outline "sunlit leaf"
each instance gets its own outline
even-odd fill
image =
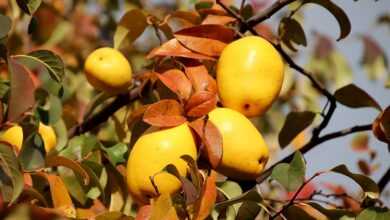
[[[32,108],[35,103],[34,93],[35,87],[32,78],[32,73],[24,66],[18,63],[18,62],[11,58],[9,61],[8,67],[10,75],[11,81],[11,88],[9,101],[8,105],[8,121],[15,121],[20,119],[21,115]]]
[[[235,18],[228,16],[221,15],[217,15],[209,14],[211,15],[207,15],[207,17],[202,21],[202,25],[226,25],[235,22],[236,20]]]
[[[158,197],[157,198],[152,200],[152,207],[151,214],[149,220],[173,220],[178,219],[175,209],[172,202],[171,196],[167,194],[163,194]]]
[[[346,106],[353,108],[371,107],[375,108],[381,112],[381,108],[379,104],[370,95],[360,88],[353,84],[349,84],[339,89],[335,92],[335,97],[337,101]]]
[[[137,39],[144,31],[148,25],[146,19],[146,17],[142,11],[138,9],[134,9],[125,13],[120,20],[114,35],[114,48],[119,48],[121,43],[127,38],[128,38],[130,43],[131,43]]]
[[[215,203],[217,194],[215,182],[217,173],[216,172],[212,170],[209,177],[207,178],[204,186],[202,192],[199,202],[198,202],[195,214],[195,220],[203,220],[207,218],[210,214]]]
[[[42,0],[18,0],[16,1],[18,5],[23,12],[28,14],[31,15],[38,9],[42,2]]]
[[[358,151],[368,151],[369,149],[369,135],[366,133],[361,133],[363,134],[358,134],[354,136],[351,142],[351,146],[353,150]]]
[[[195,37],[191,36],[175,34],[175,37],[178,42],[183,46],[193,52],[199,54],[211,57],[217,57],[221,54],[223,49],[225,48],[226,44],[221,41],[208,38]]]
[[[178,18],[185,20],[193,24],[199,24],[201,20],[200,16],[197,13],[189,11],[176,11],[169,15],[171,15],[171,17]]]
[[[281,148],[283,148],[287,146],[294,138],[312,123],[316,115],[312,112],[308,111],[303,111],[305,112],[290,112],[287,116],[283,126],[279,134],[279,143]]]
[[[148,106],[145,112],[143,117],[143,121],[151,125],[161,127],[170,127],[179,125],[185,122],[186,118],[182,115],[183,111],[181,106],[176,100],[170,99],[166,99],[155,103]]]
[[[271,177],[277,181],[283,186],[285,187],[287,191],[291,192],[297,190],[303,183],[305,179],[306,164],[302,155],[298,150],[294,155],[293,159],[290,164],[285,163],[281,163],[276,166],[272,171]]]
[[[185,72],[192,85],[194,89],[194,93],[197,93],[202,91],[206,91],[210,92],[214,94],[217,93],[217,85],[215,79],[210,76],[207,69],[204,65],[198,65],[194,66],[188,67],[185,68]]]
[[[220,41],[224,43],[229,43],[233,41],[236,34],[234,30],[225,26],[221,25],[209,24],[205,24],[203,25],[193,26],[188,28],[182,29],[174,33],[176,34],[174,35],[189,36],[200,38],[205,38]],[[214,41],[208,41],[211,42],[216,42]]]
[[[177,69],[173,69],[166,71],[162,74],[157,74],[158,78],[162,81],[164,85],[174,92],[182,99],[188,99],[190,95],[192,90],[192,86],[191,83],[183,72]]]
[[[389,68],[386,54],[384,50],[376,40],[372,37],[367,35],[363,35],[361,38],[363,43],[363,55],[361,59],[361,63],[363,67],[367,73],[370,79],[373,80],[379,79],[390,70],[387,68]]]
[[[23,176],[21,172],[20,166],[16,157],[12,149],[12,147],[7,144],[3,143],[0,143],[0,158],[1,164],[0,162],[1,167],[4,172],[10,179],[12,183],[12,193],[9,198],[4,196],[4,192],[1,190],[3,195],[2,198],[3,199],[8,202],[12,204],[18,197],[22,191],[23,189],[24,182],[23,181]]]
[[[320,5],[328,10],[335,17],[338,22],[340,29],[340,34],[338,40],[340,40],[348,36],[351,30],[351,24],[348,17],[342,8],[341,8],[332,1],[330,0],[303,0],[303,4],[310,3],[314,3]]]
[[[225,201],[220,202],[216,204],[216,208],[220,209],[221,208],[227,207],[232,205],[246,201],[249,201],[258,202],[262,201],[262,197],[256,189],[252,189],[240,195]]]
[[[368,177],[364,175],[360,174],[356,174],[349,171],[347,167],[344,165],[340,165],[330,170],[333,172],[335,172],[346,176],[350,178],[356,182],[362,189],[366,195],[372,198],[378,198],[379,194],[379,189],[375,182]]]
[[[201,91],[197,93],[196,93],[190,97],[185,107],[186,109],[186,114],[191,117],[199,117],[203,116],[207,114],[215,108],[216,108],[217,101],[217,97],[215,93],[213,93],[206,91]]]
[[[121,163],[125,161],[124,155],[128,150],[128,148],[126,144],[122,143],[117,143],[116,145],[106,148],[104,146],[103,150],[108,154],[108,157],[112,164],[115,166],[119,163]]]
[[[390,219],[390,211],[386,209],[374,208],[368,208],[364,210],[357,216],[356,220],[383,220]]]

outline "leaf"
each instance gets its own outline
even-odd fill
[[[328,218],[322,213],[316,209],[309,205],[304,203],[298,203],[289,207],[286,211],[285,215],[287,219],[291,219],[310,220],[328,220]]]
[[[157,74],[157,75],[161,82],[171,90],[178,95],[179,98],[184,99],[188,99],[190,95],[192,90],[192,86],[190,81],[189,80],[183,72],[177,69],[173,69],[166,71],[162,74]]]
[[[18,63],[18,62],[11,58],[9,61],[8,66],[9,71],[11,80],[11,85],[10,96],[8,106],[8,121],[17,121],[22,115],[24,113],[33,107],[35,100],[34,94],[35,88],[32,78],[32,73],[24,66]]]
[[[226,44],[221,41],[208,38],[195,37],[191,36],[175,34],[175,38],[176,38],[178,42],[186,48],[193,52],[211,57],[217,57],[220,55],[227,44]]]
[[[88,185],[90,181],[90,178],[87,172],[77,161],[71,160],[65,157],[53,155],[48,155],[45,160],[45,163],[46,167],[54,167],[61,166],[66,167],[70,169],[81,176],[83,179],[83,181],[84,185]]]
[[[104,189],[107,182],[107,174],[104,167],[96,162],[86,160],[81,163],[81,165],[87,172],[91,179],[91,184],[93,184],[94,188],[91,188],[87,194],[88,197],[96,197],[93,199],[95,199],[99,196],[101,196],[103,202],[104,201],[106,200],[106,194]]]
[[[119,163],[122,163],[126,161],[124,157],[126,152],[128,151],[128,147],[126,144],[122,143],[117,143],[117,144],[111,147],[107,148],[103,147],[103,150],[108,154],[108,158],[112,164],[114,166],[115,166]]]
[[[363,35],[361,38],[363,43],[363,55],[360,62],[363,67],[371,80],[375,80],[379,79],[384,76],[383,75],[389,71],[388,67],[387,57],[385,52],[378,42],[372,37],[367,35]]]
[[[176,100],[170,99],[166,99],[152,104],[148,106],[145,112],[143,117],[143,121],[151,125],[159,127],[170,127],[177,126],[187,121],[186,120],[186,119],[182,114],[183,111],[181,106]]]
[[[196,209],[195,216],[194,220],[203,220],[207,218],[211,212],[215,202],[217,194],[215,182],[217,173],[214,171],[212,169],[210,174],[207,178],[203,187],[202,193],[200,198],[201,198],[198,202]]]
[[[368,177],[364,175],[360,174],[356,174],[349,171],[347,167],[344,165],[340,165],[330,170],[333,172],[335,172],[346,176],[350,178],[356,182],[362,189],[366,195],[372,198],[378,198],[379,194],[379,189],[375,182]]]
[[[262,201],[262,198],[258,191],[254,188],[238,196],[225,201],[220,202],[216,204],[216,208],[221,209],[232,205],[246,201],[250,201],[257,202],[257,203]]]
[[[159,47],[153,49],[146,57],[147,59],[151,59],[158,56],[165,56],[182,57],[194,59],[205,60],[215,60],[215,58],[202,54],[192,51],[184,46],[175,38],[169,40]]]
[[[237,215],[235,219],[238,220],[249,220],[256,219],[256,218],[259,213],[261,209],[261,208],[256,202],[250,201],[245,201],[240,207],[238,211]]]
[[[88,199],[85,192],[80,179],[79,179],[71,169],[64,167],[58,167],[58,173],[63,181],[71,196],[79,202],[80,204],[85,205]]]
[[[368,209],[364,209],[357,217],[356,220],[383,220],[390,219],[390,211],[386,209],[372,208],[366,208]]]
[[[236,19],[232,17],[228,16],[218,15],[209,14],[211,15],[207,15],[207,17],[202,21],[202,25],[226,25],[231,23],[236,22]]]
[[[184,194],[186,202],[186,205],[193,204],[198,198],[199,194],[197,189],[192,182],[185,178],[186,177],[181,176],[179,172],[176,167],[172,164],[168,164],[163,170],[164,170],[173,175],[178,179],[180,180]]]
[[[330,219],[328,220],[337,220],[344,219],[341,217],[345,216],[352,217],[356,215],[351,211],[343,209],[335,209],[333,208],[327,209],[316,203],[312,202],[311,202],[307,204],[309,205],[325,215]]]
[[[305,179],[305,175],[306,167],[304,159],[302,155],[298,150],[294,155],[293,159],[290,164],[285,163],[281,163],[276,166],[272,171],[271,177],[277,181],[284,187],[285,187],[288,192],[296,191],[303,183]]]
[[[381,141],[390,144],[390,106],[388,106],[383,112],[379,114],[379,115],[376,119],[373,124],[373,131],[374,135]]]
[[[287,116],[283,126],[280,132],[278,137],[280,146],[282,148],[286,147],[294,138],[312,123],[316,115],[312,112],[308,111],[305,111],[301,112],[290,112]]]
[[[191,156],[187,155],[182,155],[180,158],[184,160],[187,164],[189,168],[189,171],[192,182],[198,191],[199,190],[200,190],[202,186],[202,178],[199,172],[199,170],[196,162]]]
[[[0,39],[2,39],[7,36],[9,31],[10,31],[12,23],[12,21],[8,16],[1,14],[0,15]]]
[[[182,35],[196,37],[201,38],[205,38],[220,41],[224,43],[229,43],[233,41],[235,37],[236,34],[234,30],[225,26],[221,25],[209,24],[201,24],[203,25],[193,26],[188,28],[182,29],[176,32],[175,31],[175,35]]]
[[[335,97],[337,101],[346,106],[353,108],[371,107],[375,108],[381,112],[381,108],[379,104],[368,94],[365,91],[353,84],[349,84],[339,89],[335,92]]]
[[[191,97],[188,101],[185,107],[186,109],[186,114],[191,117],[201,117],[208,114],[211,111],[215,108],[216,108],[217,101],[217,97],[215,93],[213,93],[206,91],[201,91],[197,93],[191,96]]]
[[[328,0],[303,0],[303,4],[312,3],[320,5],[328,10],[336,19],[339,25],[340,29],[340,34],[338,40],[337,38],[338,41],[348,36],[351,30],[351,24],[347,15],[343,10],[342,8],[341,8],[332,2],[334,1]]]
[[[208,91],[215,94],[217,93],[217,85],[215,79],[210,76],[207,69],[204,65],[197,65],[195,66],[187,67],[185,68],[185,72],[192,85],[194,89],[194,93],[197,93],[203,91]]]
[[[222,136],[217,127],[209,120],[201,119],[197,119],[199,120],[194,121],[189,124],[190,126],[197,134],[201,139],[204,144],[204,148],[200,150],[205,153],[208,160],[212,168],[214,168],[214,169],[218,167],[222,159],[223,150],[222,143]]]
[[[145,206],[141,206],[137,212],[137,214],[135,218],[135,220],[149,220],[151,216],[152,206],[150,205],[143,205]]]
[[[4,197],[4,192],[2,192],[3,194],[2,199],[10,203],[11,204],[16,201],[16,200],[22,191],[23,190],[24,180],[18,161],[13,151],[11,146],[2,142],[0,142],[0,158],[1,164],[0,162],[1,167],[4,172],[11,180],[13,188],[12,189],[12,193],[10,197]]]
[[[16,0],[17,3],[20,8],[23,12],[28,14],[31,15],[38,9],[42,2],[42,0]]]
[[[218,190],[223,193],[224,196],[229,200],[236,197],[240,196],[243,193],[241,188],[239,184],[235,182],[231,181],[227,180],[229,181],[225,181],[220,184],[219,185]],[[235,204],[234,205],[227,207],[234,210],[234,214],[238,212],[241,205],[242,204]],[[229,212],[228,209],[227,212]]]
[[[54,208],[55,208],[63,212],[64,212],[65,216],[68,217],[72,218],[76,217],[76,211],[71,199],[68,191],[65,185],[59,176],[52,174],[41,173],[39,174],[46,178],[49,183],[51,195],[52,200]]]
[[[197,13],[189,11],[175,11],[169,15],[174,18],[179,18],[189,22],[196,25],[197,24],[199,24],[201,20],[200,16]]]
[[[294,47],[291,43],[291,41],[298,45],[307,46],[307,43],[305,33],[302,27],[298,21],[294,19],[289,17],[284,17],[280,22],[278,30],[280,38],[291,50],[296,51]]]
[[[149,220],[178,220],[175,209],[172,202],[171,198],[169,194],[163,194],[158,197],[152,200],[152,212],[150,216]]]
[[[147,22],[146,17],[142,11],[138,9],[134,9],[125,13],[122,17],[119,22],[116,30],[114,34],[114,48],[119,48],[124,39],[128,38],[130,43],[131,43],[137,39],[144,31],[148,25]]]
[[[202,2],[198,2],[195,4],[195,8],[196,10],[207,9],[211,8],[213,6],[213,2],[204,1]]]
[[[362,151],[364,152],[369,150],[369,135],[366,133],[362,133],[354,136],[351,142],[351,146],[354,151]]]

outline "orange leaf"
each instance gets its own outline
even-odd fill
[[[212,25],[210,24],[217,25],[224,25],[235,22],[236,20],[235,18],[228,16],[214,15],[210,14],[203,20],[202,25]]]
[[[383,142],[388,143],[390,144],[390,106],[389,106],[377,117],[373,124],[373,125],[372,129],[374,134],[377,138],[379,140]]]
[[[135,220],[149,220],[151,216],[152,212],[152,206],[150,205],[145,205],[141,207],[140,208],[137,213]]]
[[[62,180],[59,176],[53,174],[39,173],[39,175],[40,175],[47,179],[50,188],[51,196],[54,208],[62,212],[63,212],[64,216],[72,218],[76,217],[76,211],[68,191],[65,185]]]
[[[203,25],[193,26],[188,28],[182,29],[176,32],[175,31],[175,35],[183,35],[196,37],[203,38],[211,39],[220,41],[224,43],[229,43],[233,41],[236,34],[234,30],[230,28],[228,28],[222,25],[212,24],[205,24]]]
[[[192,51],[184,46],[175,38],[174,38],[161,45],[161,46],[154,49],[147,55],[146,59],[151,59],[157,56],[165,56],[182,57],[194,59],[205,60],[215,60],[215,58],[202,54],[197,53],[193,51]]]
[[[186,105],[186,111],[188,116],[193,117],[199,117],[203,116],[207,114],[216,107],[217,101],[217,99],[216,94],[206,91],[201,91],[191,96],[189,100]]]
[[[201,19],[199,15],[197,13],[188,11],[176,11],[171,14],[171,17],[178,18],[185,20],[193,24],[199,24]]]
[[[226,44],[221,41],[208,38],[195,37],[191,36],[175,34],[175,38],[185,47],[193,52],[212,57],[218,57],[221,53],[224,48],[225,48]]]
[[[152,206],[149,220],[177,220],[179,219],[176,212],[175,208],[172,202],[171,196],[168,194],[163,194],[158,197],[152,200]]]
[[[201,199],[199,201],[195,216],[195,220],[203,220],[207,218],[210,214],[216,200],[217,192],[215,182],[217,173],[215,171],[211,170],[210,176],[207,179],[203,188],[202,193]]]
[[[185,72],[190,81],[194,88],[195,92],[196,93],[202,91],[208,91],[212,93],[217,93],[217,85],[215,79],[210,76],[207,69],[204,65],[197,65],[199,66],[186,67]]]
[[[187,120],[186,119],[182,114],[183,111],[181,106],[176,100],[170,99],[166,99],[155,103],[148,106],[145,112],[143,117],[143,121],[153,126],[162,127],[170,127],[177,126],[185,122]]]
[[[167,71],[162,74],[157,75],[164,85],[174,92],[182,99],[188,99],[191,93],[192,87],[191,83],[183,72],[177,69],[172,69]]]
[[[203,119],[199,119],[194,121],[189,124],[190,126],[197,134],[201,139],[204,144],[204,147],[201,151],[205,153],[208,160],[212,168],[214,168],[218,167],[221,161],[223,152],[222,144],[222,136],[217,128],[212,122],[208,120],[206,121]]]

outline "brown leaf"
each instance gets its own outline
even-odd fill
[[[129,130],[131,130],[138,121],[142,120],[144,114],[146,110],[149,105],[143,105],[138,107],[137,107],[133,110],[132,111],[127,120],[127,122]]]
[[[151,216],[152,208],[152,206],[150,205],[145,205],[141,207],[140,207],[135,218],[135,220],[149,220]]]
[[[197,65],[199,66],[186,67],[185,72],[191,83],[195,91],[195,93],[202,91],[208,91],[212,93],[217,93],[217,85],[215,79],[210,76],[207,69],[204,65]]]
[[[185,20],[193,24],[199,24],[201,20],[201,19],[198,13],[188,11],[176,11],[171,14],[171,17],[178,18]]]
[[[205,154],[212,168],[217,168],[219,165],[222,159],[223,150],[222,145],[222,136],[216,126],[210,121],[209,120],[205,121],[206,120],[202,118],[192,122],[189,124],[190,126],[196,133],[201,139],[204,144],[204,148],[201,149]]]
[[[210,14],[203,20],[202,25],[224,25],[235,22],[236,20],[235,18],[228,16],[214,15]]]
[[[376,137],[381,141],[390,144],[390,106],[388,106],[383,112],[379,114],[379,115],[376,119],[373,124],[373,132]]]
[[[205,24],[203,25],[193,26],[188,28],[182,29],[176,32],[175,31],[175,35],[183,35],[196,37],[203,38],[211,39],[220,41],[224,43],[229,43],[233,41],[236,34],[234,30],[230,28],[228,28],[222,25],[212,24]]]
[[[215,93],[213,93],[206,91],[201,91],[191,96],[189,100],[186,105],[186,114],[191,117],[199,117],[203,116],[207,114],[216,107],[217,102],[217,98]]]
[[[212,57],[218,57],[221,53],[224,48],[225,48],[226,44],[221,41],[208,38],[204,38],[175,34],[175,38],[185,47],[193,52]]]
[[[192,87],[191,83],[184,73],[181,71],[177,69],[172,69],[167,71],[162,74],[157,75],[162,83],[175,93],[182,99],[188,99],[191,93]]]
[[[11,85],[10,96],[8,106],[8,121],[15,121],[19,119],[25,112],[32,108],[35,102],[34,92],[36,88],[35,89],[34,83],[32,79],[32,75],[31,71],[21,64],[14,59],[10,57],[8,66],[11,80]]]
[[[367,133],[361,133],[363,134],[358,134],[353,137],[351,144],[352,149],[355,151],[360,152],[364,152],[369,150],[369,137]]]
[[[210,214],[214,205],[216,200],[217,192],[215,182],[217,174],[215,171],[211,170],[210,176],[207,179],[204,185],[202,192],[201,198],[198,202],[194,220],[203,220],[207,218]]]
[[[157,56],[165,56],[182,57],[194,59],[205,60],[215,60],[215,58],[202,54],[197,53],[193,51],[192,51],[184,46],[175,38],[174,38],[161,45],[161,46],[154,49],[147,55],[146,59],[151,59]]]
[[[372,172],[371,173],[371,168],[369,164],[364,160],[359,160],[358,162],[358,166],[361,172],[365,175],[369,176]]]
[[[66,167],[70,169],[74,172],[78,174],[82,177],[84,185],[88,185],[90,181],[90,178],[87,172],[79,163],[79,162],[69,159],[65,157],[53,155],[50,155],[46,157],[45,161],[45,165],[48,167],[62,166]]]
[[[166,99],[155,103],[148,106],[145,112],[143,117],[143,121],[153,126],[162,127],[170,127],[177,126],[185,122],[186,122],[186,118],[184,117],[182,113],[183,113],[182,107],[176,100],[170,99]]]

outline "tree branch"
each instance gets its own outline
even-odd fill
[[[389,168],[379,181],[378,183],[378,187],[379,187],[381,193],[384,189],[385,189],[390,179],[390,168]]]
[[[136,86],[129,92],[125,94],[118,95],[115,99],[114,101],[104,108],[99,112],[93,116],[89,118],[80,124],[72,128],[69,132],[69,137],[72,137],[89,131],[96,127],[102,123],[108,120],[109,117],[122,107],[130,103],[138,98],[139,98],[141,91],[141,86]]]

